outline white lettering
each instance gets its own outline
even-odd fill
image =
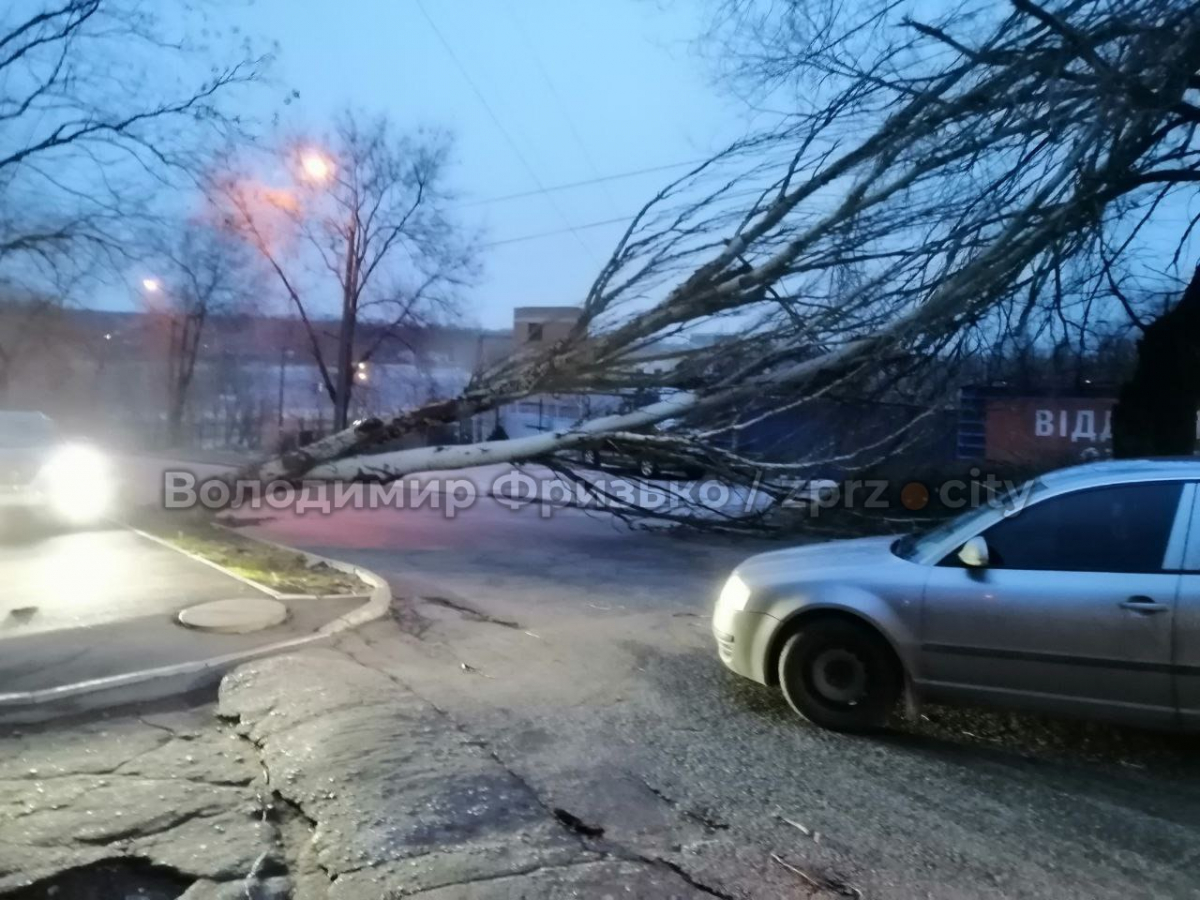
[[[167,471],[164,474],[164,508],[171,509],[190,508],[196,504],[197,496],[194,487],[197,479],[191,472]]]
[[[1045,437],[1053,434],[1053,414],[1051,410],[1045,409],[1038,409],[1035,415],[1035,436],[1040,437]]]
[[[224,508],[228,504],[231,494],[229,485],[218,479],[210,479],[203,484],[199,493],[201,503],[207,508],[212,509]]]
[[[1091,410],[1081,410],[1076,413],[1074,429],[1071,434],[1072,443],[1082,440],[1095,442],[1097,436],[1095,429],[1095,412]]]

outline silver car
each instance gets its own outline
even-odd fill
[[[977,701],[1169,729],[1200,731],[1200,459],[1102,462],[1053,472],[916,537],[861,539],[806,546],[753,556],[738,567],[722,589],[712,621],[721,659],[732,671],[766,685],[778,685],[795,711],[818,725],[839,730],[865,730],[883,725],[906,690],[911,700]]]

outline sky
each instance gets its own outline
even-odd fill
[[[701,159],[744,132],[745,123],[735,100],[713,83],[713,72],[695,51],[694,39],[704,29],[703,3],[625,0],[585,3],[556,0],[358,0],[345,4],[304,4],[289,0],[258,0],[236,11],[244,32],[279,41],[273,78],[301,96],[284,111],[283,128],[320,128],[347,106],[369,113],[385,112],[401,127],[428,125],[449,129],[455,138],[456,163],[451,182],[462,198],[456,213],[467,227],[483,229],[483,280],[464,297],[464,317],[470,324],[507,328],[515,305],[578,305],[621,231],[622,225],[665,181],[682,173],[681,164]],[[661,170],[565,189],[559,187],[648,169]],[[273,105],[281,93],[267,90]]]

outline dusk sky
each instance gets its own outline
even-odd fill
[[[578,304],[623,226],[592,224],[627,217],[682,167],[557,191],[559,185],[695,161],[743,132],[746,124],[738,103],[714,84],[712,68],[697,54],[693,41],[705,26],[702,4],[623,0],[586,4],[533,0],[369,0],[311,10],[286,0],[261,0],[238,11],[246,32],[279,41],[275,79],[300,93],[300,100],[285,109],[284,129],[321,128],[348,105],[367,113],[386,112],[401,128],[425,124],[446,128],[455,135],[457,164],[451,184],[462,194],[461,221],[484,230],[484,277],[463,304],[466,319],[491,327],[506,327],[517,304]],[[528,197],[492,202],[496,198],[526,193]]]

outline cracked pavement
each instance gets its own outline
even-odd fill
[[[343,651],[320,650],[248,664],[224,679],[217,706],[108,717],[8,735],[0,775],[0,819],[5,837],[0,844],[0,897],[89,897],[76,882],[63,893],[64,876],[127,864],[121,884],[131,895],[207,900],[250,897],[351,898],[417,896],[433,898],[604,897],[618,886],[638,896],[690,898],[713,896],[670,865],[582,833],[491,750],[435,705],[416,694],[393,674],[359,663]]]
[[[220,726],[209,708],[150,708],[141,713],[7,731],[0,759],[0,897],[45,897],[56,876],[75,871],[95,871],[113,863],[158,870],[147,882],[187,883],[187,900],[246,896],[246,877],[271,869],[263,863],[279,850],[275,826],[262,813],[262,771],[255,756],[233,729]],[[270,879],[256,876],[260,896],[267,897]]]
[[[620,885],[640,895],[687,898],[706,895],[665,864],[640,858],[633,852],[584,835],[563,820],[526,779],[446,712],[415,692],[393,672],[356,661],[351,652],[317,651],[248,665],[227,677],[220,690],[219,715],[238,722],[238,731],[257,747],[273,793],[313,826],[305,877],[296,881],[296,897],[358,898],[402,896],[501,898],[512,897],[604,896]]]

